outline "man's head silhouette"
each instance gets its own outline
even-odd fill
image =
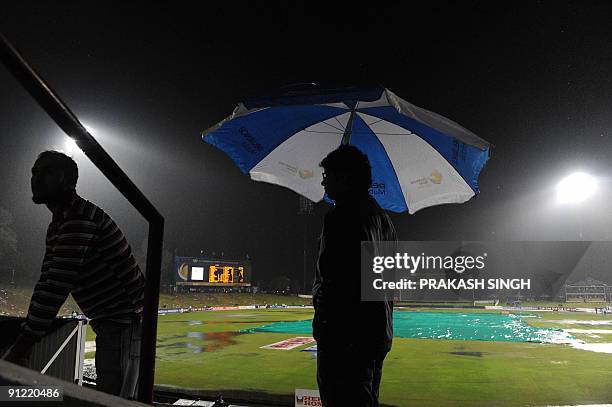
[[[339,148],[331,152],[321,161],[320,165],[324,170],[321,184],[325,189],[326,194],[335,201],[342,200],[349,197],[365,193],[367,193],[372,183],[371,168],[368,157],[357,148],[349,145],[341,145]]]
[[[33,202],[37,204],[48,204],[60,201],[65,197],[74,193],[78,177],[78,168],[76,162],[70,157],[58,151],[44,151],[38,157],[32,168],[31,185]]]

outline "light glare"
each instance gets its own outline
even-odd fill
[[[74,154],[78,149],[78,147],[75,141],[75,140],[70,137],[66,137],[64,148],[65,152],[68,156],[73,156]]]
[[[557,186],[557,201],[560,203],[567,203],[574,204],[583,202],[591,196],[596,190],[596,182],[593,177],[585,173],[579,172],[572,174],[561,180]]]

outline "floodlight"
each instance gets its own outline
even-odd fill
[[[588,174],[581,172],[576,172],[566,177],[560,181],[556,188],[557,192],[557,202],[575,204],[583,202],[591,196],[597,190],[597,184],[595,179]]]
[[[78,151],[79,147],[77,146],[76,141],[72,138],[67,136],[65,141],[64,146],[65,153],[69,156],[73,156],[76,151]]]

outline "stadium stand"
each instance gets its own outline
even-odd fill
[[[607,302],[612,301],[612,286],[604,282],[590,278],[585,278],[587,279],[574,283],[565,285],[564,288],[566,302]]]

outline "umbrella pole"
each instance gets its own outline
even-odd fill
[[[351,108],[350,113],[351,111],[350,116],[343,136],[341,144],[344,145],[348,145],[351,137],[354,118],[355,112],[355,108]]]

